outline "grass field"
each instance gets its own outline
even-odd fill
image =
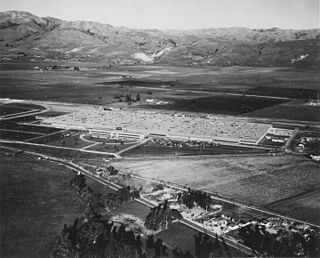
[[[107,152],[115,153],[129,147],[134,145],[134,143],[132,144],[123,144],[125,145],[117,144],[98,144],[88,148],[88,150],[92,150],[96,151]]]
[[[73,135],[62,137],[61,138],[56,140],[50,141],[47,144],[50,146],[55,146],[68,147],[78,149],[85,147],[90,145],[92,143],[86,142],[80,139],[79,134],[75,134],[77,135]]]
[[[246,94],[262,95],[269,96],[273,96],[286,97],[298,99],[315,99],[317,98],[317,94],[319,94],[319,90],[315,89],[303,89],[291,88],[271,87],[261,86],[263,87],[258,87],[250,89],[251,90],[246,91]]]
[[[320,183],[319,165],[303,157],[283,155],[283,156],[230,157],[196,158],[186,158],[156,159],[152,160],[144,159],[125,160],[117,162],[114,162],[114,166],[125,171],[131,171],[143,175],[154,177],[184,185],[215,192],[221,195],[250,204],[261,206],[286,198],[307,192],[317,188]],[[293,209],[290,213],[293,217],[297,215]],[[313,219],[313,214],[309,218],[306,210],[305,218]]]
[[[74,195],[73,189],[69,187],[68,181],[71,176],[71,171],[55,164],[44,161],[38,161],[30,156],[20,155],[14,158],[2,156],[0,153],[1,173],[1,204],[0,223],[1,241],[0,257],[28,257],[32,258],[41,257],[48,257],[55,243],[55,238],[61,231],[64,223],[71,224],[75,218],[81,215],[84,209],[83,205],[78,201]]]
[[[320,215],[319,217],[320,211],[320,189],[316,189],[318,190],[308,192],[308,191],[303,194],[299,194],[273,203],[271,203],[266,206],[268,209],[290,215],[291,214],[295,214],[296,217],[300,219],[305,220],[316,223],[320,226]]]

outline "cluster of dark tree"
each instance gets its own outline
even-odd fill
[[[316,232],[312,230],[308,230],[303,234],[296,231],[285,232],[280,230],[277,234],[272,234],[266,231],[265,227],[260,225],[251,226],[253,225],[248,225],[248,226],[240,228],[239,233],[240,236],[244,242],[244,244],[250,247],[254,251],[260,254],[264,254],[268,256],[277,257],[320,257],[320,235]]]
[[[223,238],[221,238],[221,242],[219,242],[219,238],[217,234],[216,233],[215,240],[211,239],[207,234],[204,234],[199,232],[198,234],[194,235],[195,243],[195,256],[198,257],[204,258],[211,257],[220,257],[224,256],[231,257],[231,256],[228,245],[225,242]]]
[[[145,247],[143,243],[140,234],[136,234],[131,230],[126,230],[125,224],[116,225],[111,221],[101,215],[96,207],[100,205],[100,196],[92,192],[87,197],[87,205],[83,217],[76,219],[72,225],[68,226],[65,223],[63,230],[57,238],[54,248],[51,253],[51,257],[57,258],[60,257],[106,257],[110,258],[117,257],[131,257],[135,258],[158,257],[168,256],[167,248],[161,239],[154,240],[152,235],[147,237]],[[83,175],[76,175],[70,182],[75,188],[84,190],[87,186]],[[129,192],[130,188],[123,188],[118,191],[119,198],[126,200],[132,198]]]
[[[209,194],[205,192],[198,190],[191,190],[189,187],[188,192],[179,193],[178,198],[178,202],[184,204],[190,209],[197,205],[206,210],[208,210],[209,209],[211,204],[212,204],[212,200]]]
[[[124,101],[130,103],[135,102],[137,102],[141,100],[140,94],[138,92],[135,97],[130,94],[126,93],[127,94],[122,94],[122,93],[119,95],[115,95],[114,97],[115,99],[119,99],[119,102],[122,102],[123,101],[122,98],[124,98]]]
[[[183,218],[179,211],[175,209],[170,209],[167,199],[164,203],[160,204],[156,207],[154,207],[150,209],[150,213],[146,216],[145,226],[149,229],[156,231],[162,228],[166,228],[168,224],[177,219],[179,220]]]
[[[85,198],[90,195],[93,194],[93,190],[86,184],[86,180],[84,175],[80,174],[76,174],[69,182],[70,185],[74,187],[77,191],[77,192],[80,196]]]
[[[85,213],[86,218],[96,216],[101,208],[109,211],[118,207],[122,204],[132,199],[139,198],[140,196],[138,190],[133,189],[129,186],[124,187],[120,189],[115,192],[111,192],[106,194],[102,194],[94,193],[90,187],[86,183],[85,177],[81,173],[80,175],[76,174],[74,178],[70,180],[70,185],[74,186],[78,194],[85,199],[87,203]]]
[[[144,249],[143,239],[132,231],[127,231],[124,224],[117,226],[99,214],[98,214],[89,218],[84,217],[76,219],[72,225],[68,226],[65,224],[63,229],[59,236],[57,237],[54,249],[51,253],[51,257],[111,257],[159,257],[167,255],[166,248],[161,239],[153,240],[153,236],[149,236],[146,241],[146,246]]]
[[[119,171],[112,166],[111,165],[107,167],[107,171],[108,171],[110,175],[117,175]]]
[[[167,247],[164,243],[163,245],[163,240],[159,238],[155,241],[153,235],[149,235],[146,239],[146,248],[148,256],[146,257],[160,257],[169,256],[168,252],[167,251]],[[153,253],[152,251],[153,249]],[[152,255],[153,254],[155,255]]]

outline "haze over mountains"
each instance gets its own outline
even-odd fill
[[[109,65],[126,64],[153,63],[190,66],[209,65],[229,66],[234,65],[257,66],[315,66],[320,64],[320,29],[302,30],[287,30],[275,28],[265,29],[231,28],[219,28],[179,31],[139,30],[86,21],[65,21],[49,17],[41,18],[27,12],[9,11],[0,13],[0,58],[4,61],[23,56],[32,60],[54,59],[61,60],[102,62]]]

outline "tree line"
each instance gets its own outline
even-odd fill
[[[102,209],[109,211],[113,210],[119,207],[123,203],[136,198],[140,198],[139,190],[133,189],[129,186],[126,186],[121,188],[115,192],[111,192],[104,194],[94,193],[92,189],[86,183],[85,176],[81,174],[77,174],[70,180],[69,184],[74,187],[76,191],[79,196],[86,200],[87,204],[86,206],[85,215],[89,216],[99,214],[99,210]]]

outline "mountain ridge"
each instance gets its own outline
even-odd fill
[[[102,62],[112,65],[151,63],[192,66],[212,65],[225,66],[233,65],[254,66],[303,66],[318,65],[320,61],[320,29],[300,30],[286,30],[277,28],[263,29],[252,29],[240,27],[230,28],[211,28],[179,31],[175,30],[165,31],[153,29],[132,29],[125,27],[115,27],[109,24],[87,21],[66,21],[50,17],[39,17],[28,12],[12,11],[0,12],[0,40],[2,61],[18,57],[21,53],[33,60],[53,59],[71,61],[89,61]]]

